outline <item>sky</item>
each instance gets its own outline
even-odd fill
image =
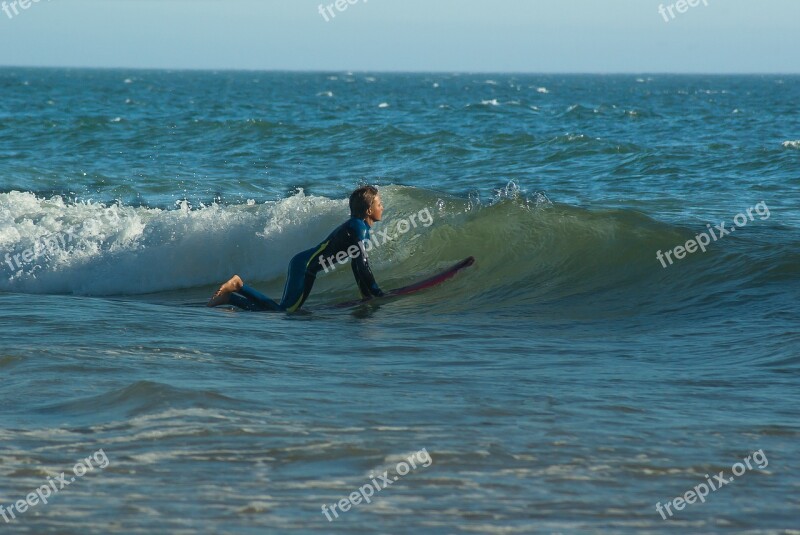
[[[0,1],[0,65],[70,67],[335,71],[420,71],[578,73],[800,73],[800,0],[339,0],[340,11],[333,0],[203,0],[15,0]]]

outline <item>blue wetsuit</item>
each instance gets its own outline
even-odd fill
[[[261,311],[281,311],[294,312],[300,308],[309,295],[319,271],[336,267],[338,254],[340,259],[351,258],[351,266],[362,297],[375,297],[384,295],[378,286],[371,271],[363,242],[370,240],[370,228],[364,220],[352,216],[348,221],[337,228],[320,244],[316,247],[302,252],[293,257],[289,264],[288,275],[282,299],[279,304],[246,285],[240,290],[230,296],[230,304],[246,310]]]

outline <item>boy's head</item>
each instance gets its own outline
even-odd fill
[[[361,219],[370,219],[374,221],[380,221],[383,211],[377,188],[370,186],[362,186],[355,190],[351,195],[349,201],[351,216]]]

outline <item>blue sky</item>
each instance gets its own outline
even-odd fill
[[[0,11],[0,64],[35,66],[315,70],[549,72],[701,72],[705,73],[756,72],[800,73],[800,0],[704,0],[680,13],[672,0],[357,0],[344,11],[332,8],[336,18],[327,13],[328,22],[319,12],[320,0],[42,0],[23,9]]]

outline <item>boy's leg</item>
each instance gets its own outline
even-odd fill
[[[247,298],[243,296],[236,293],[230,294],[230,295],[226,304],[239,308],[243,310],[254,311],[261,311],[263,310]]]
[[[243,285],[238,291],[230,295],[229,304],[233,305],[246,310],[257,311],[282,311],[283,309],[274,301],[247,285]]]
[[[311,249],[294,256],[290,263],[283,296],[280,307],[289,312],[294,312],[300,308],[309,295],[315,281],[316,275],[308,269],[310,263],[317,255],[318,250]]]
[[[235,292],[241,289],[244,285],[243,281],[238,275],[234,275],[230,280],[223,284],[207,303],[207,307],[214,307],[230,303],[230,295]]]
[[[229,304],[246,310],[259,311],[281,311],[280,306],[272,300],[246,285],[237,274],[219,288],[216,294],[209,301],[207,306],[212,307]]]

